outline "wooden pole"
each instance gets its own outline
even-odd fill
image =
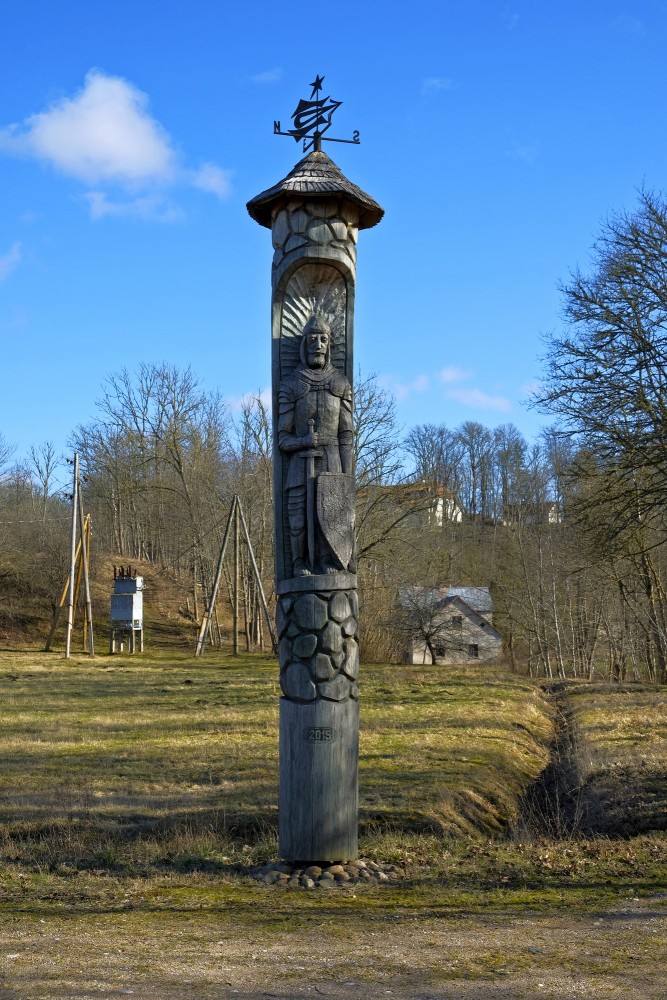
[[[215,637],[213,641],[219,648],[221,645],[221,631],[217,611],[217,607],[215,604],[213,607],[212,614],[213,634]]]
[[[239,504],[238,495],[235,495],[234,541],[234,580],[233,603],[233,655],[238,657],[239,603],[239,517],[238,510]]]
[[[76,540],[78,480],[79,476],[78,471],[79,466],[78,453],[75,453],[74,458],[73,490],[72,519],[70,555],[70,573],[67,617],[65,657],[69,658],[71,654],[71,641],[73,625],[75,578]]]
[[[76,562],[76,568],[75,583],[73,605],[73,610],[72,627],[74,628],[76,621],[76,614],[79,600],[80,586],[82,575],[83,564],[81,554],[82,541],[81,532],[79,538],[77,545],[77,550],[80,552]],[[81,524],[79,520],[79,532],[81,528]]]
[[[87,607],[84,612],[82,634],[82,650],[85,652],[88,647],[89,639],[89,633],[87,611]],[[82,540],[85,533],[86,539],[89,551],[90,544],[89,521],[89,516],[87,515],[83,524],[83,529],[81,533]]]
[[[204,613],[198,638],[195,656],[200,656],[203,652],[208,634],[212,612],[216,602],[218,590],[223,568],[224,558],[227,546],[233,516],[234,516],[237,499],[234,495],[223,538],[223,540],[217,565],[209,603]]]
[[[277,641],[274,630],[272,621],[258,568],[250,538],[248,529],[244,514],[239,499],[238,507],[244,531],[247,547],[249,552],[254,573],[271,639],[273,652],[277,654]]]
[[[215,608],[218,590],[224,568],[224,562],[232,521],[234,525],[234,576],[231,596],[233,611],[233,653],[238,656],[240,572],[239,566],[240,544],[240,528],[242,524],[244,536],[248,549],[262,605],[268,626],[274,652],[277,652],[277,641],[267,602],[239,496],[234,495],[216,568],[212,591],[207,608],[204,613],[199,633],[195,656],[200,656],[204,650]]]
[[[61,596],[60,600],[55,610],[49,633],[44,647],[44,651],[49,652],[50,648],[59,620],[62,609],[65,603],[70,583],[70,575],[68,575]],[[80,557],[81,542],[79,539],[74,560],[78,561]]]
[[[88,514],[84,520],[83,509],[83,503],[79,484],[78,495],[78,510],[82,541],[82,557],[85,600],[86,604],[85,617],[88,627],[88,649],[90,657],[94,657],[94,644],[91,597],[90,592],[89,569],[90,527],[90,518]]]

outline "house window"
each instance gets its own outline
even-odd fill
[[[470,644],[468,647],[468,653],[471,658],[479,658],[479,646],[476,644]]]
[[[451,624],[453,629],[457,629],[458,630],[462,629],[463,624],[463,620],[462,616],[453,616],[451,619]]]

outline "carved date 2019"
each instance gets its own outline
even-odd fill
[[[331,743],[337,741],[337,730],[331,727],[326,726],[314,727],[311,726],[304,729],[304,735],[306,742],[318,744]]]

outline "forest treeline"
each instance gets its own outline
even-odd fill
[[[492,428],[468,420],[455,427],[426,423],[405,431],[398,426],[394,397],[373,377],[358,376],[355,391],[358,563],[363,612],[361,635],[365,659],[402,659],[409,638],[421,637],[431,624],[399,607],[396,595],[404,587],[490,586],[494,604],[494,623],[503,635],[506,658],[514,668],[545,676],[640,678],[667,683],[666,531],[667,415],[667,209],[661,198],[642,191],[636,212],[611,218],[603,230],[590,274],[574,273],[562,289],[567,328],[565,334],[548,338],[544,377],[534,402],[555,417],[553,426],[531,443],[511,423]],[[179,580],[194,620],[200,617],[208,597],[231,501],[239,495],[268,597],[273,598],[273,514],[270,411],[261,395],[250,397],[234,413],[219,395],[204,390],[194,373],[165,364],[143,364],[135,371],[123,370],[107,378],[93,420],[73,430],[70,445],[80,456],[86,510],[91,513],[95,551],[125,562],[144,561]],[[67,574],[70,503],[67,471],[51,443],[37,446],[18,463],[4,442],[0,451],[0,628],[21,625],[22,599],[34,595],[54,604]],[[246,642],[252,649],[268,645],[248,556],[242,551],[243,608]]]

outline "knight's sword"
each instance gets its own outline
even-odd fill
[[[307,487],[307,512],[307,534],[308,556],[311,573],[315,573],[315,459],[322,456],[323,451],[313,448],[306,451],[307,473],[306,483]],[[308,423],[310,433],[314,433],[315,419],[309,418]]]

